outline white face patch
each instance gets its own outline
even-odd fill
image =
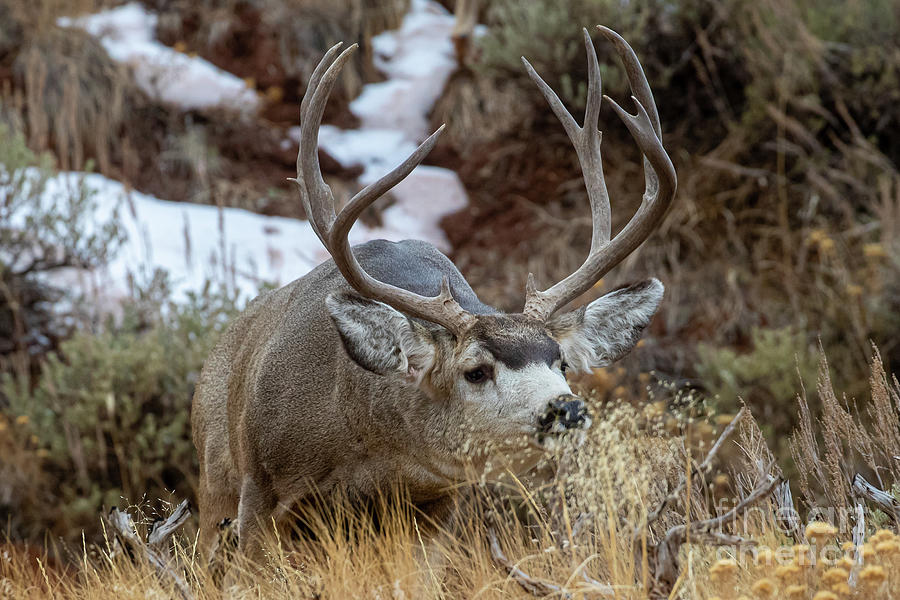
[[[537,431],[539,418],[546,413],[549,404],[559,397],[573,393],[557,365],[549,366],[544,363],[533,363],[517,369],[512,369],[499,362],[491,363],[493,374],[492,380],[479,384],[473,384],[463,380],[459,385],[468,414],[474,429],[490,435],[500,437],[520,433],[532,434]]]

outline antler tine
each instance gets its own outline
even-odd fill
[[[333,195],[322,176],[318,159],[318,132],[326,103],[340,70],[349,59],[357,44],[352,45],[335,58],[341,44],[337,44],[328,50],[311,76],[306,93],[301,103],[301,130],[297,164],[298,177],[292,180],[299,185],[302,201],[312,227],[333,258],[337,267],[350,285],[363,295],[386,303],[410,316],[440,324],[456,335],[460,334],[474,322],[475,317],[463,309],[453,298],[447,276],[443,278],[439,294],[434,297],[427,297],[378,281],[366,273],[353,254],[348,239],[349,231],[364,209],[410,174],[433,148],[443,130],[443,125],[424,141],[409,157],[387,174],[357,193],[339,214],[335,215]]]
[[[659,116],[646,76],[634,51],[622,37],[606,27],[597,26],[601,33],[613,43],[624,65],[637,109],[637,115],[631,115],[614,101],[606,96],[638,145],[644,157],[645,191],[641,205],[627,225],[610,242],[609,223],[609,202],[604,183],[602,187],[603,198],[595,198],[591,189],[592,185],[597,189],[597,181],[603,182],[602,166],[599,149],[600,136],[597,131],[595,153],[590,154],[591,161],[585,161],[585,151],[573,137],[564,119],[560,115],[561,102],[551,90],[555,105],[536,75],[529,71],[569,134],[580,160],[591,203],[594,229],[590,254],[578,270],[543,292],[536,289],[533,276],[529,274],[526,290],[525,314],[543,321],[567,303],[587,291],[607,272],[626,257],[644,241],[661,221],[674,197],[677,183],[674,167],[662,144]],[[593,102],[592,95],[599,94],[599,67],[590,39],[585,30],[589,64],[589,91],[585,127],[577,133],[583,135],[589,130],[588,123],[592,123],[590,130],[596,131],[593,119],[599,107],[599,100]],[[605,232],[597,233],[598,224],[606,227]],[[605,208],[605,215],[597,208]]]
[[[562,124],[576,151],[585,181],[591,208],[593,222],[591,252],[595,252],[610,239],[611,225],[611,212],[608,194],[603,173],[600,149],[602,136],[598,129],[599,115],[602,98],[601,80],[598,61],[589,33],[585,27],[583,31],[586,52],[589,64],[588,95],[583,128],[579,127],[556,93],[550,87],[537,73],[528,61],[522,56],[523,62],[530,77],[540,90],[554,113]]]
[[[318,133],[328,98],[340,71],[358,47],[356,43],[347,48],[335,60],[334,56],[342,44],[338,43],[329,49],[314,71],[301,104],[301,128],[297,164],[298,177],[294,180],[300,189],[302,203],[312,228],[323,243],[327,244],[324,235],[336,218],[332,192],[322,177],[318,157]]]
[[[587,149],[591,158],[590,166],[592,170],[590,175],[585,173],[584,164],[582,169],[585,176],[592,213],[592,235],[591,252],[597,251],[602,244],[609,241],[611,233],[611,208],[603,172],[600,148],[603,134],[599,131],[599,116],[602,100],[602,89],[599,65],[594,46],[587,29],[583,28],[585,47],[589,65],[588,76],[588,94],[585,112],[585,120],[582,134],[586,139]]]
[[[651,119],[656,136],[661,140],[661,126],[656,104],[648,80],[636,54],[629,44],[617,32],[598,24],[597,29],[613,44],[623,63],[632,93],[646,110]],[[619,106],[615,101],[608,97],[607,98],[614,106]]]
[[[344,42],[338,42],[327,51],[314,70],[308,82],[307,89],[301,102],[300,111],[300,123],[305,123],[308,119],[309,112],[308,107],[325,71],[334,61],[335,56]],[[301,201],[310,223],[317,236],[322,240],[322,236],[316,222],[308,196],[302,183],[302,162],[304,155],[302,151],[298,152],[297,165],[298,180],[294,180],[301,189]],[[316,153],[316,161],[319,158]]]
[[[306,116],[309,103],[312,98],[313,93],[318,86],[327,68],[334,62],[334,58],[338,51],[343,46],[343,42],[338,42],[326,51],[322,58],[315,68],[308,82],[307,89],[301,101],[300,114],[302,120]]]
[[[346,237],[352,225],[363,211],[376,200],[408,176],[415,167],[430,153],[446,125],[442,125],[417,147],[415,151],[402,163],[390,172],[357,193],[340,212],[333,226],[333,235]]]

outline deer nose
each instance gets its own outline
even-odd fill
[[[548,403],[547,409],[542,417],[538,421],[538,429],[544,433],[560,433],[566,430],[580,427],[585,428],[591,423],[585,404],[580,397],[570,394],[566,394],[558,397]]]

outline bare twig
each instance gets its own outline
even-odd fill
[[[591,591],[595,592],[604,597],[617,598],[616,589],[611,585],[602,583],[594,579],[582,570],[582,577],[587,584],[591,586]]]
[[[690,478],[684,477],[673,491],[660,501],[659,505],[647,515],[642,524],[634,529],[633,540],[637,540],[646,528],[657,520],[668,505],[677,501],[681,494],[685,490],[688,479],[694,479],[695,476],[708,470],[725,441],[729,438],[747,412],[747,408],[743,407],[722,432],[701,463],[694,468]]]
[[[764,481],[758,484],[753,491],[733,508],[729,511],[717,517],[691,523],[689,530],[692,534],[696,532],[707,532],[721,527],[732,522],[746,510],[771,494],[777,485],[781,482],[781,478],[767,475]],[[769,466],[770,471],[774,465],[774,461]]]
[[[748,177],[757,180],[762,180],[767,182],[777,177],[777,174],[765,169],[747,167],[742,165],[708,156],[704,156],[699,159],[701,164],[716,170],[725,171],[737,177]]]
[[[667,597],[672,590],[679,573],[678,554],[681,546],[688,541],[699,543],[718,545],[751,546],[756,543],[737,535],[727,534],[719,530],[724,526],[731,523],[752,506],[769,496],[781,481],[780,477],[767,476],[742,500],[731,510],[717,517],[671,527],[661,541],[650,552],[649,568],[652,574],[654,585],[654,594],[658,597]],[[638,544],[634,544],[636,556],[641,550]],[[769,465],[766,473],[770,472],[775,462]]]
[[[571,598],[571,595],[558,586],[535,579],[530,576],[519,568],[503,554],[495,529],[491,526],[487,526],[487,531],[492,557],[495,562],[506,570],[509,576],[513,579],[525,590],[534,596],[539,597],[547,596],[552,594],[557,595],[563,598]]]

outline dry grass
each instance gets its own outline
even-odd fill
[[[895,408],[900,385],[886,376],[876,353],[872,363],[872,414],[851,413],[833,392],[824,361],[819,388],[827,399],[817,428],[801,396],[805,422],[795,440],[796,460],[826,488],[826,494],[810,493],[808,480],[799,484],[815,522],[790,530],[774,498],[766,499],[717,533],[752,541],[710,545],[712,537],[699,534],[679,552],[678,580],[660,596],[646,568],[647,552],[675,525],[723,514],[751,491],[773,459],[756,420],[746,415],[740,422],[738,439],[726,450],[734,477],[698,470],[696,457],[707,452],[715,430],[729,420],[723,417],[707,420],[661,414],[650,404],[642,411],[625,404],[605,409],[583,440],[565,439],[525,475],[513,476],[511,455],[499,455],[484,475],[463,488],[455,524],[438,530],[396,493],[363,509],[332,496],[302,510],[300,530],[272,532],[263,562],[251,565],[237,553],[227,554],[224,576],[199,556],[192,529],[172,539],[172,563],[196,598],[220,598],[223,585],[228,596],[278,598],[508,598],[512,597],[633,598],[659,597],[711,599],[779,597],[818,600],[838,598],[887,599],[900,587],[900,539],[893,530],[882,531],[888,518],[876,509],[866,509],[838,479],[848,476],[854,448],[890,490],[893,452],[900,430]],[[8,598],[177,598],[180,594],[147,564],[133,562],[117,549],[109,528],[106,541],[68,551],[68,568],[39,552],[9,544],[0,549],[0,591]],[[687,477],[689,494],[682,493],[643,531],[651,511]],[[153,519],[134,506],[141,532]],[[509,574],[512,566],[528,576],[533,592],[522,586],[522,576]],[[498,546],[490,546],[492,531]]]
[[[487,467],[492,476],[474,481],[460,501],[456,524],[433,535],[431,525],[406,502],[378,501],[374,509],[361,510],[331,498],[304,514],[304,533],[279,531],[269,540],[266,562],[254,566],[234,555],[227,566],[226,586],[234,595],[271,598],[306,597],[337,598],[490,598],[525,597],[529,595],[507,571],[489,547],[489,530],[495,532],[500,551],[517,567],[548,588],[589,597],[612,589],[618,598],[645,598],[651,583],[643,573],[640,554],[633,551],[631,534],[677,483],[688,464],[688,444],[699,435],[695,423],[685,419],[678,426],[654,413],[621,405],[597,421],[584,441],[566,440],[540,462],[527,478],[513,475],[505,458]],[[73,551],[72,570],[64,574],[49,569],[47,561],[9,546],[0,561],[0,589],[10,598],[115,598],[177,597],[176,591],[158,579],[149,565],[131,563],[109,542]],[[200,557],[190,533],[176,539],[171,549],[175,560],[197,598],[220,597],[216,576]],[[706,485],[694,480],[689,502],[668,507],[657,524],[641,535],[643,545],[653,544],[672,524],[683,521],[686,510],[693,520],[709,516],[711,504]],[[687,555],[690,569],[704,571],[710,552],[701,545]],[[686,435],[673,435],[669,429],[682,430]]]
[[[579,450],[563,443],[527,478],[513,477],[505,460],[491,465],[491,483],[475,481],[460,503],[458,520],[452,529],[430,534],[431,525],[407,503],[385,501],[364,512],[332,498],[304,515],[305,534],[280,532],[269,541],[267,562],[252,566],[235,556],[229,566],[227,580],[234,590],[265,598],[292,597],[493,598],[523,596],[523,590],[496,564],[488,545],[487,524],[494,526],[502,552],[533,577],[575,592],[598,587],[583,576],[621,587],[621,598],[638,598],[644,595],[636,585],[638,566],[626,535],[678,480],[684,464],[682,438],[666,433],[661,420],[645,417],[624,405],[597,422]],[[158,581],[150,567],[114,557],[113,544],[101,543],[99,547],[73,551],[76,573],[54,579],[32,556],[13,553],[0,561],[0,587],[10,598],[56,597],[60,598],[147,597],[174,597],[174,591]],[[174,557],[198,598],[219,596],[211,571],[199,556],[192,537],[186,534],[173,543]],[[702,515],[700,497],[691,511]],[[679,519],[676,508],[664,523]],[[594,520],[581,516],[588,513],[598,515]]]
[[[51,0],[27,3],[4,0],[2,10],[8,27],[17,34],[10,50],[12,78],[0,95],[0,100],[7,112],[17,115],[25,126],[30,147],[38,150],[53,149],[62,169],[83,169],[89,160],[93,160],[104,173],[110,173],[114,162],[121,164],[123,151],[120,138],[126,117],[136,104],[143,104],[143,97],[135,88],[125,67],[112,61],[96,39],[81,31],[60,28],[56,24],[58,17],[94,12],[112,4],[103,0]]]
[[[822,408],[815,421],[805,389],[798,399],[800,411],[800,426],[791,439],[791,453],[798,467],[798,482],[806,503],[812,506],[823,505],[849,512],[855,504],[849,486],[856,473],[863,472],[885,490],[891,490],[900,479],[900,411],[900,383],[885,372],[880,353],[875,348],[871,363],[870,392],[872,398],[868,401],[839,396],[834,390],[828,364],[823,357],[821,361],[818,380],[818,397]]]

